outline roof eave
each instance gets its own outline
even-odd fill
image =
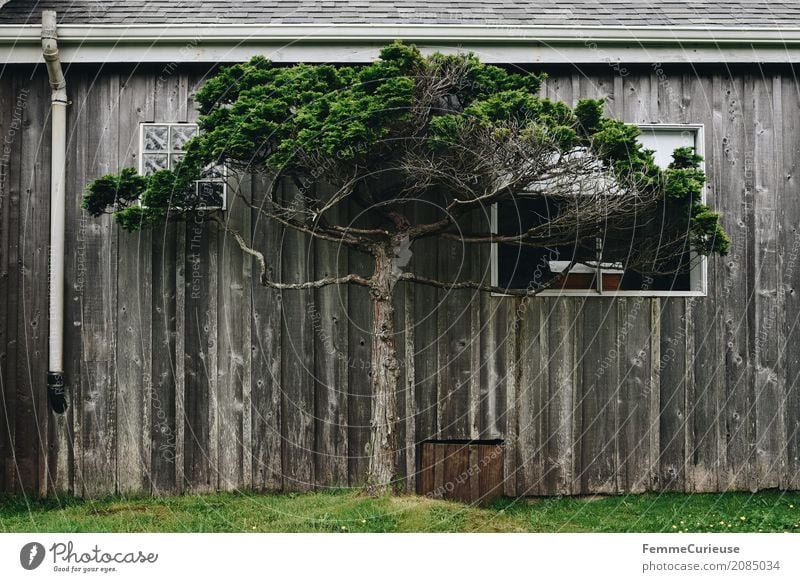
[[[660,60],[729,62],[741,60],[795,62],[795,52],[800,51],[800,28],[560,26],[468,25],[306,25],[272,24],[235,25],[219,24],[197,25],[170,24],[94,25],[60,24],[59,39],[64,46],[65,60],[76,62],[136,61],[137,51],[142,60],[157,62],[176,60],[175,50],[184,49],[179,61],[243,60],[241,55],[263,53],[278,61],[343,60],[368,59],[376,47],[398,38],[432,48],[484,51],[491,46],[491,60],[517,62],[552,62],[555,55],[562,54],[565,62],[608,62],[607,52],[620,57],[612,60],[628,62]],[[0,25],[0,58],[6,62],[32,62],[29,48],[39,43],[40,26],[35,25]],[[335,52],[325,51],[324,47],[336,47]],[[632,61],[635,52],[642,54]]]

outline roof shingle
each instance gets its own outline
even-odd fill
[[[240,0],[233,2],[218,0],[193,1],[177,0],[11,0],[0,9],[0,24],[34,24],[39,22],[42,9],[57,10],[59,22],[65,24],[280,24],[334,25],[339,24],[413,25],[418,24],[447,25],[489,25],[656,26],[750,27],[780,28],[800,26],[800,5],[799,1],[739,0],[466,0],[453,1],[439,0]]]

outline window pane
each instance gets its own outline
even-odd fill
[[[171,149],[174,151],[178,151],[183,149],[185,144],[197,133],[197,128],[193,125],[175,125],[171,127]]]
[[[144,151],[164,151],[167,149],[169,129],[168,126],[144,126]]]
[[[224,178],[224,170],[223,166],[219,165],[208,165],[204,170],[203,176],[210,180],[220,180]]]
[[[168,156],[165,154],[143,154],[143,164],[144,174],[147,175],[159,170],[168,169]]]
[[[648,127],[643,127],[641,133],[637,140],[646,148],[654,151],[654,158],[657,165],[662,169],[666,169],[673,160],[672,154],[676,148],[683,147],[696,147],[696,131],[687,129],[683,129]]]
[[[215,181],[198,181],[197,184],[196,195],[201,205],[209,207],[223,207],[224,184],[223,182]]]
[[[685,252],[671,261],[674,273],[644,277],[640,274],[629,270],[624,274],[620,289],[625,290],[687,291],[691,289],[690,263],[691,257],[687,243]],[[673,161],[672,154],[675,149],[682,147],[696,147],[697,130],[686,128],[645,127],[641,128],[641,133],[638,139],[643,146],[654,151],[654,158],[658,166],[665,170]],[[690,217],[687,213],[685,220],[688,229]]]
[[[185,154],[171,154],[170,157],[170,169],[174,169],[183,158]]]
[[[518,289],[538,286],[551,280],[562,265],[577,259],[583,262],[591,262],[596,252],[587,238],[580,246],[568,245],[551,248],[520,247],[509,244],[496,244],[497,268],[497,286]],[[695,258],[694,265],[687,245],[683,253],[679,253],[664,270],[666,274],[646,277],[629,269],[620,274],[618,269],[602,269],[603,286],[606,290],[617,289],[628,291],[667,291],[684,292],[698,289],[693,279],[700,276],[695,270],[702,268]],[[520,196],[516,201],[498,204],[496,208],[498,233],[519,233],[552,220],[559,213],[557,205],[530,197]],[[696,128],[655,127],[645,126],[639,139],[646,148],[653,150],[656,163],[664,169],[672,162],[672,152],[679,147],[696,147],[697,133]],[[590,290],[596,288],[596,273],[586,272],[583,266],[577,266],[570,270],[570,275],[561,282],[554,282],[552,289],[562,288]],[[608,256],[624,261],[625,254],[633,252],[629,241],[611,238],[602,245]],[[686,215],[687,226],[690,217]]]
[[[498,285],[505,288],[514,289],[537,288],[551,281],[556,274],[551,267],[551,263],[559,261],[571,262],[575,257],[575,248],[570,247],[538,248],[508,244],[497,244],[498,268]],[[540,198],[524,197],[520,196],[514,202],[498,204],[498,219],[499,233],[521,233],[535,226],[552,220],[556,214],[556,209],[547,201]]]

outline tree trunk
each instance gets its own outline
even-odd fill
[[[396,432],[397,388],[399,371],[395,345],[394,308],[392,297],[396,278],[393,272],[393,248],[380,248],[375,254],[375,270],[371,291],[373,312],[372,347],[371,355],[372,409],[370,428],[369,462],[367,478],[367,488],[370,493],[377,494],[388,493],[396,476]]]

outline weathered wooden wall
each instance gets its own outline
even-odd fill
[[[337,288],[280,294],[260,287],[233,241],[205,220],[136,235],[119,231],[109,218],[93,221],[80,210],[80,195],[87,180],[135,163],[139,121],[183,122],[195,117],[191,98],[205,71],[174,65],[136,70],[73,68],[69,70],[66,370],[72,405],[63,417],[48,412],[46,400],[49,141],[48,94],[44,71],[6,67],[0,74],[0,379],[0,490],[97,494],[246,488],[295,490],[360,484],[365,471],[370,405],[368,366],[370,313],[363,288]],[[800,488],[800,327],[800,168],[800,87],[789,69],[616,69],[553,69],[543,92],[569,102],[581,96],[607,96],[609,112],[629,122],[704,123],[711,205],[721,209],[734,246],[730,257],[710,260],[708,298],[539,298],[529,301],[405,286],[398,291],[398,344],[403,365],[400,404],[401,465],[409,489],[415,489],[417,444],[426,439],[505,439],[505,492],[514,495],[567,494],[656,490],[707,491],[775,487]],[[241,204],[228,209],[227,219],[269,254],[271,275],[290,281],[369,267],[367,260],[268,225]],[[414,248],[413,267],[423,273],[487,272],[487,252],[464,255],[461,246],[425,241]],[[261,185],[254,178],[241,186],[258,194]]]

